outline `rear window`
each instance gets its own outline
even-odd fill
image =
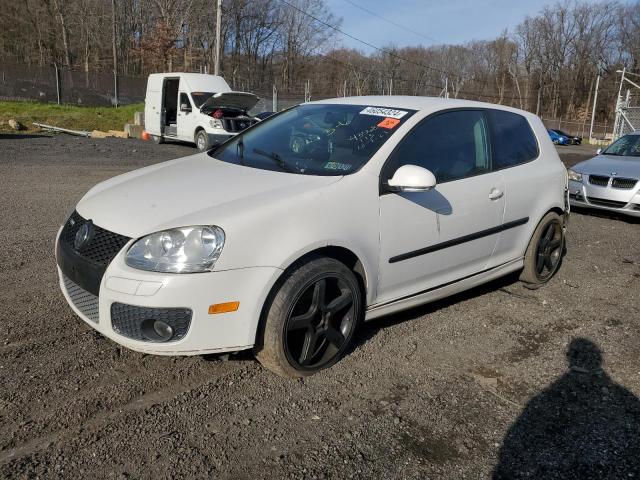
[[[527,120],[521,115],[510,112],[495,110],[487,110],[492,136],[492,151],[493,169],[499,169],[506,168],[527,162],[537,158],[539,153],[537,141],[533,132]]]

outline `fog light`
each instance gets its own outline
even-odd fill
[[[158,339],[161,341],[166,341],[170,340],[173,335],[173,330],[171,326],[164,322],[159,320],[155,320],[153,324],[153,328],[154,332],[158,335]]]
[[[166,342],[171,340],[174,335],[174,330],[169,324],[163,321],[150,318],[146,318],[140,325],[142,335],[148,340],[154,342]]]

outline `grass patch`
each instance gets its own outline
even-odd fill
[[[106,131],[111,130],[123,130],[124,124],[133,122],[134,112],[144,110],[144,103],[122,106],[118,108],[112,107],[93,107],[69,105],[62,105],[32,102],[17,102],[1,101],[0,106],[0,132],[14,131],[8,126],[8,120],[13,118],[21,123],[27,128],[26,132],[34,132],[40,130],[31,123],[36,122],[64,128],[89,131],[96,130]]]

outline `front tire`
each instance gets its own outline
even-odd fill
[[[538,288],[549,281],[557,271],[561,262],[565,244],[564,227],[563,218],[555,212],[549,212],[543,218],[538,225],[531,239],[524,258],[524,268],[520,276],[520,280],[524,282],[525,286],[532,289]]]
[[[202,152],[208,150],[210,147],[209,139],[208,135],[205,130],[199,130],[195,135],[194,140],[198,151]]]
[[[257,358],[266,368],[279,375],[294,378],[304,377],[331,366],[341,359],[349,347],[363,313],[362,291],[354,273],[342,263],[332,258],[321,257],[312,259],[292,269],[268,301],[264,313],[264,322],[254,352]]]

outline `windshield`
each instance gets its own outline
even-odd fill
[[[210,97],[216,93],[212,92],[192,92],[191,95],[196,107],[200,108],[206,100]]]
[[[210,156],[223,161],[261,169],[311,175],[334,176],[350,174],[361,168],[415,111],[362,105],[308,104],[298,106],[267,119],[240,135],[209,152]]]
[[[629,156],[640,157],[640,135],[625,135],[612,144],[602,153],[606,155],[625,156]]]

